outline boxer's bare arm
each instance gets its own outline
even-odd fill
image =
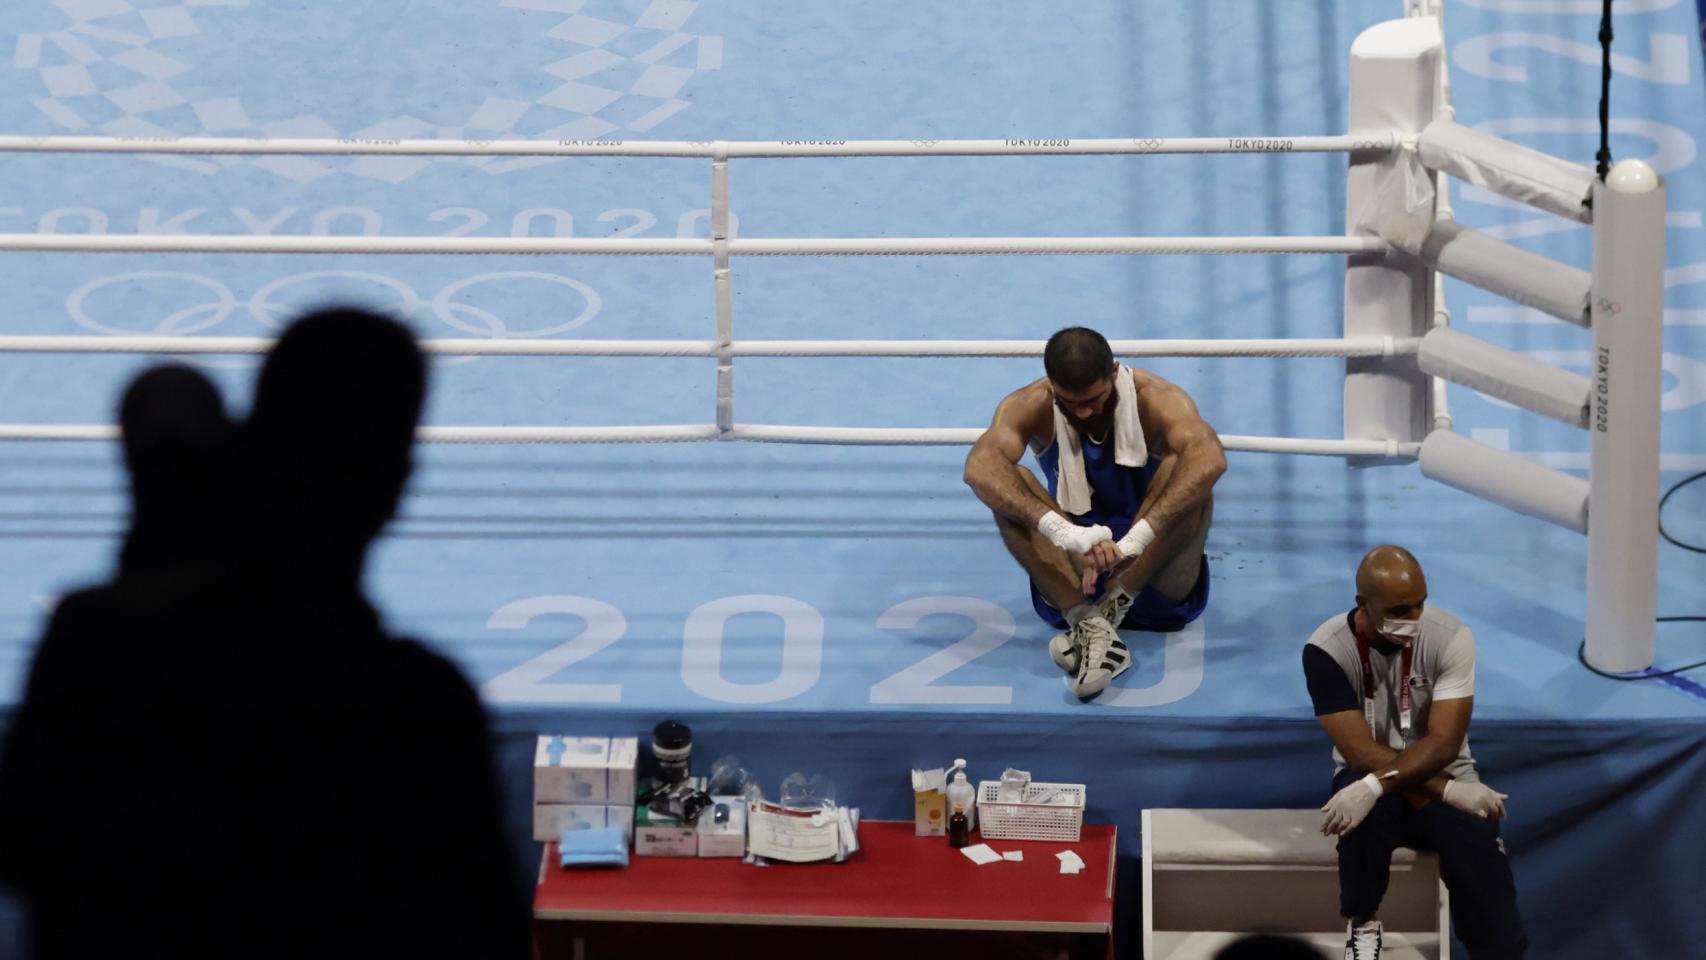
[[[1034,494],[1018,471],[1025,469],[1019,464],[1028,442],[1036,436],[1040,413],[1048,413],[1050,401],[1045,387],[1039,388],[1040,381],[1010,393],[998,406],[991,425],[976,442],[966,460],[964,479],[981,501],[999,515],[1029,527],[1035,527],[1040,519],[1053,508]]]
[[[1161,456],[1176,458],[1164,487],[1156,494],[1140,519],[1147,520],[1158,536],[1165,536],[1181,516],[1195,510],[1207,501],[1214,485],[1227,468],[1224,451],[1217,433],[1199,414],[1193,401],[1183,390],[1151,373],[1140,382],[1143,425],[1145,436],[1160,439]]]

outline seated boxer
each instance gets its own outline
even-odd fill
[[[1045,377],[1012,392],[998,404],[991,427],[978,439],[966,461],[964,480],[993,512],[1004,544],[1030,576],[1034,608],[1042,619],[1064,631],[1049,643],[1051,659],[1074,676],[1073,690],[1081,698],[1094,697],[1131,664],[1116,628],[1175,632],[1200,616],[1208,600],[1209,572],[1204,550],[1212,516],[1212,487],[1227,468],[1220,440],[1183,390],[1154,374],[1117,364],[1107,340],[1089,328],[1071,327],[1053,334],[1044,351]],[[1046,480],[1041,482],[1019,462],[1029,446]]]

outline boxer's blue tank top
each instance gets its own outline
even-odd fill
[[[1114,440],[1111,433],[1105,442],[1097,444],[1080,434],[1086,478],[1091,491],[1091,506],[1088,513],[1079,517],[1068,517],[1081,525],[1100,523],[1110,527],[1115,538],[1122,537],[1135,519],[1159,463],[1158,458],[1150,456],[1142,467],[1124,467],[1115,462]],[[1036,457],[1045,476],[1048,491],[1058,499],[1057,487],[1060,444],[1058,440]]]

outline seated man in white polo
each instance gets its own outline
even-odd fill
[[[1211,489],[1227,467],[1219,438],[1183,390],[1156,375],[1117,364],[1107,340],[1089,328],[1071,327],[1054,333],[1044,349],[1045,376],[1007,395],[998,406],[992,424],[975,444],[965,464],[965,481],[993,512],[1005,546],[1030,576],[1034,610],[1048,623],[1065,630],[1050,643],[1051,659],[1074,675],[1073,691],[1084,698],[1096,695],[1129,666],[1129,654],[1116,629],[1179,630],[1202,614],[1208,600],[1209,574],[1204,548],[1212,516]],[[1046,478],[1047,487],[1019,463],[1028,445]]]
[[[1506,796],[1481,783],[1466,740],[1473,704],[1475,652],[1472,632],[1451,614],[1427,604],[1427,585],[1418,561],[1402,547],[1387,545],[1370,550],[1356,572],[1356,608],[1330,618],[1316,630],[1303,651],[1303,665],[1316,716],[1335,746],[1334,795],[1324,807],[1323,834],[1338,835],[1341,912],[1348,920],[1345,960],[1373,960],[1381,955],[1381,927],[1376,914],[1387,889],[1392,851],[1399,846],[1438,851],[1442,879],[1450,891],[1454,929],[1474,960],[1522,957],[1527,943],[1517,906],[1512,874],[1499,831]]]

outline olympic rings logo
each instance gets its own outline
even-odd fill
[[[1132,140],[1133,145],[1142,150],[1151,151],[1160,149],[1164,143],[1163,139],[1155,138],[1141,138]]]
[[[105,277],[86,284],[71,293],[66,302],[67,313],[77,326],[112,337],[145,334],[188,336],[221,325],[242,308],[258,325],[280,330],[298,310],[297,305],[274,303],[281,292],[309,283],[323,288],[326,281],[342,281],[340,292],[349,285],[375,287],[383,292],[376,308],[406,320],[426,311],[443,323],[470,336],[489,338],[543,338],[563,333],[589,324],[603,308],[602,298],[594,288],[574,278],[554,273],[531,271],[500,272],[481,274],[452,281],[426,299],[407,283],[386,275],[356,270],[323,270],[280,277],[265,284],[244,300],[222,282],[199,274],[170,271],[141,271]],[[458,300],[459,296],[475,288],[496,283],[511,285],[531,280],[567,290],[582,304],[579,313],[566,321],[534,329],[514,329],[494,311]],[[189,292],[148,316],[145,308],[152,298],[134,291],[138,284],[147,284],[151,291],[176,288]],[[97,319],[123,310],[126,321]],[[325,289],[315,289],[316,295],[325,296]]]

